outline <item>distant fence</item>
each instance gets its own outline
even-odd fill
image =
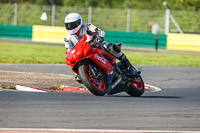
[[[0,37],[7,38],[15,38],[28,39],[33,41],[34,42],[58,43],[64,43],[64,38],[67,32],[65,28],[64,27],[46,26],[35,25],[31,26],[16,26],[4,25],[0,25]],[[193,51],[200,52],[200,35],[194,34],[179,34],[171,33],[167,35],[161,34],[158,35],[158,49],[176,50],[187,51]],[[133,47],[155,48],[156,41],[156,37],[155,35],[150,33],[128,32],[105,31],[106,35],[105,40],[109,42],[116,43],[123,42],[124,46]]]
[[[80,7],[72,7],[60,6],[56,5],[53,9],[53,6],[42,5],[20,4],[1,4],[0,9],[1,18],[0,16],[0,24],[17,25],[35,25],[58,26],[64,26],[64,19],[67,14],[72,12],[76,12],[81,14],[84,23],[89,22],[104,30],[115,31],[119,31],[142,32],[151,32],[151,26],[149,26],[148,22],[153,21],[159,24],[161,28],[160,33],[164,33],[165,14],[165,10],[141,10],[125,8],[108,8],[90,7],[86,6]],[[200,33],[200,11],[187,11],[171,10],[171,12],[185,34],[187,32]],[[43,12],[46,12],[47,18],[46,22],[40,19]],[[170,29],[177,29],[172,22],[170,25]]]

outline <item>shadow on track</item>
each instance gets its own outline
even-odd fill
[[[166,99],[167,98],[168,99],[172,99],[181,98],[183,97],[173,96],[146,96],[136,97],[132,97],[128,95],[106,95],[106,97],[119,97],[132,98],[153,98],[162,99]]]
[[[140,98],[181,98],[183,97],[173,96],[143,96]]]

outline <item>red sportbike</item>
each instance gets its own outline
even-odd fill
[[[134,68],[132,72],[127,73],[125,68],[124,67],[121,63],[121,62],[116,63],[116,58],[107,52],[100,49],[96,47],[91,47],[94,45],[90,45],[87,41],[86,43],[87,37],[83,36],[81,40],[75,45],[72,44],[68,50],[66,56],[66,64],[71,66],[71,69],[77,74],[78,74],[82,82],[90,92],[97,96],[103,96],[106,94],[113,94],[121,92],[126,92],[131,96],[139,97],[140,96],[144,93],[144,83],[142,78],[135,68],[133,67]]]

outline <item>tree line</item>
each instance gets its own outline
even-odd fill
[[[114,8],[126,8],[128,7],[134,9],[138,9],[157,10],[163,10],[166,8],[163,6],[163,2],[166,1],[173,10],[178,10],[195,11],[199,11],[200,9],[200,0],[0,0],[0,3],[9,3],[30,4],[49,5],[53,4],[57,5],[66,6],[91,6],[95,7]]]

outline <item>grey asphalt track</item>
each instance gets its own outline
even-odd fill
[[[36,93],[26,92],[10,91],[0,90],[0,128],[62,128],[85,129],[114,129],[137,130],[155,130],[188,131],[200,131],[200,68],[198,67],[159,66],[137,66],[142,72],[142,76],[144,79],[145,83],[160,87],[163,90],[159,92],[145,92],[143,96],[138,98],[129,97],[126,93],[122,93],[112,96],[98,97],[88,93]],[[12,71],[35,72],[57,73],[62,74],[74,74],[70,70],[70,68],[64,65],[24,65],[20,64],[16,65],[4,64],[0,64],[0,70]]]

